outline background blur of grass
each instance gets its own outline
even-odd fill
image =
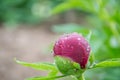
[[[54,17],[56,16],[60,18],[62,20],[58,20],[61,22],[57,22],[60,24],[54,24],[49,29],[56,34],[57,33],[67,33],[76,32],[81,33],[84,35],[88,34],[90,30],[92,33],[92,37],[90,42],[92,47],[92,51],[95,55],[96,61],[97,62],[107,59],[114,58],[119,58],[120,56],[120,1],[118,0],[0,0],[0,24],[4,27],[6,27],[13,28],[9,25],[16,25],[15,28],[18,25],[27,24],[34,25],[42,23],[47,24],[46,20],[47,21],[50,20]],[[120,68],[109,68],[107,69],[94,69],[96,70],[86,72],[86,80],[120,80]]]

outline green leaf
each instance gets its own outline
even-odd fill
[[[22,65],[25,66],[32,68],[36,70],[46,70],[50,71],[48,75],[48,76],[52,76],[57,74],[58,72],[58,70],[54,64],[46,63],[29,63],[17,60],[15,60],[17,63]]]
[[[115,67],[120,67],[120,59],[110,59],[96,64],[92,67],[95,68],[101,68],[104,67],[102,68]]]
[[[17,60],[15,61],[20,64],[25,66],[30,67],[37,70],[50,70],[55,68],[53,64],[45,63],[30,63]]]
[[[26,80],[51,80],[61,78],[66,76],[68,75],[63,75],[61,76],[57,76],[45,77],[40,76],[38,77],[29,78]]]
[[[108,61],[120,61],[120,58],[111,58],[113,59],[108,59]]]

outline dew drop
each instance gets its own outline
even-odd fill
[[[79,40],[81,40],[81,38],[76,39]]]
[[[89,47],[88,46],[87,51],[90,51]]]

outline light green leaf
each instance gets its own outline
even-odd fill
[[[120,61],[120,58],[111,58],[113,59],[109,59],[106,61]]]
[[[41,77],[43,76],[39,77],[35,77],[26,79],[27,80],[52,80],[60,78],[67,76],[68,75],[63,75],[61,76],[53,76],[49,77],[51,76],[47,77]]]
[[[93,66],[93,68],[101,68],[104,67],[102,68],[106,67],[104,68],[111,67],[120,67],[120,59],[115,59],[117,60],[113,59],[114,60],[111,59],[109,60],[98,63]]]
[[[30,63],[17,60],[15,61],[20,64],[25,66],[30,67],[37,70],[50,70],[55,68],[53,64],[45,63]]]
[[[58,72],[58,70],[54,64],[46,63],[29,63],[17,60],[15,60],[17,63],[22,65],[25,66],[32,68],[36,70],[47,70],[51,72],[48,74],[48,76],[52,76],[57,74]]]

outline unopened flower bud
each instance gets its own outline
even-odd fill
[[[68,58],[75,62],[80,64],[81,68],[84,69],[86,68],[86,64],[87,64],[90,52],[90,47],[89,43],[85,39],[83,36],[76,33],[71,33],[73,34],[68,34],[64,36],[63,36],[55,43],[53,51],[54,51],[54,56],[60,56]]]

